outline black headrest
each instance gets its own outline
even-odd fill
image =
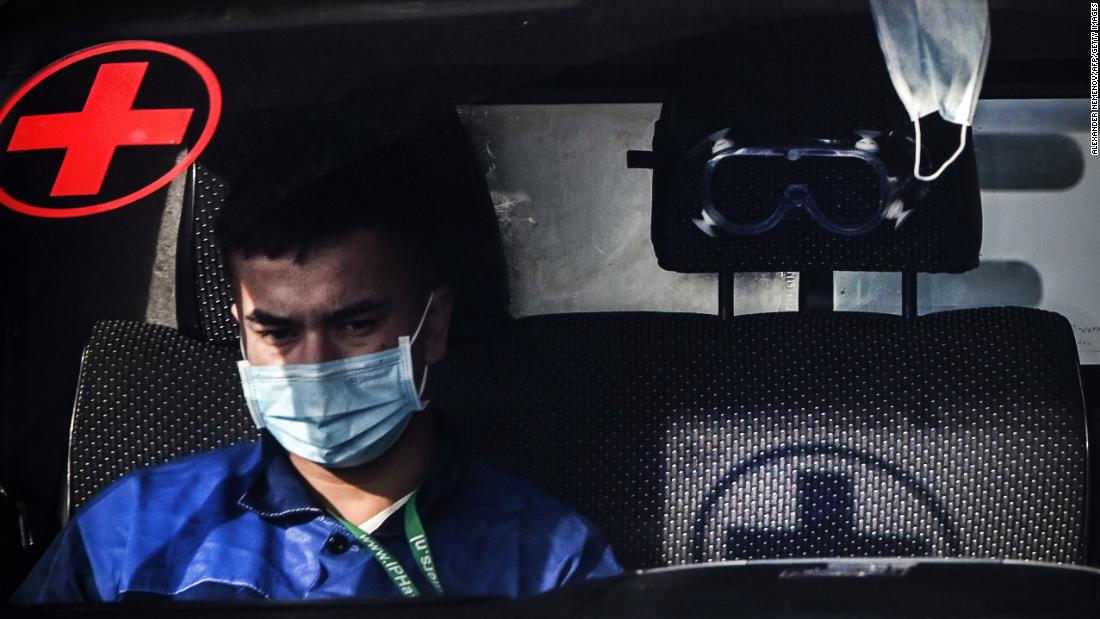
[[[233,297],[214,234],[218,212],[227,205],[266,205],[299,194],[325,175],[384,143],[400,143],[424,176],[433,182],[408,189],[430,195],[434,212],[424,217],[424,222],[438,232],[433,237],[449,239],[447,252],[454,256],[457,296],[450,337],[452,344],[470,340],[495,329],[508,320],[509,294],[501,239],[492,202],[472,146],[452,106],[440,104],[415,110],[415,123],[406,119],[398,131],[381,121],[383,115],[376,110],[356,109],[353,101],[255,118],[238,118],[221,150],[192,167],[186,192],[177,255],[177,312],[180,331],[193,338],[223,344],[236,344],[236,325],[228,311]],[[357,113],[371,120],[341,120],[333,115]],[[357,133],[374,138],[357,139]]]
[[[894,131],[900,144],[913,136],[913,127],[891,84],[869,13],[838,21],[796,22],[778,28],[726,33],[688,41],[678,48],[676,76],[666,95],[654,136],[652,241],[660,265],[667,270],[682,272],[826,270],[960,272],[977,267],[981,238],[981,215],[975,160],[969,139],[964,153],[938,179],[918,188],[925,193],[906,207],[917,207],[896,230],[894,221],[887,220],[865,236],[844,236],[824,229],[802,213],[755,237],[722,232],[710,237],[694,222],[701,214],[701,166],[685,165],[685,154],[714,132],[728,127],[730,140],[748,144],[783,143],[792,139],[857,139],[856,130]],[[937,166],[953,152],[958,140],[958,126],[924,120],[926,152]],[[819,166],[814,175],[835,195],[846,194],[852,201],[875,198],[842,172],[830,176],[827,159],[801,160],[800,165]],[[790,181],[779,175],[754,179],[761,209],[776,205]],[[927,162],[921,169],[926,174],[932,169]],[[907,148],[909,172],[913,155]]]

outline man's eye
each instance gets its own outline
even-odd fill
[[[291,335],[291,331],[288,329],[267,329],[258,332],[263,338],[278,341],[288,339]]]
[[[365,319],[360,320],[355,320],[345,323],[346,330],[357,333],[367,332],[374,328],[377,324],[377,320]]]

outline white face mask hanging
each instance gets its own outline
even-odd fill
[[[986,67],[990,43],[989,10],[987,0],[870,0],[878,38],[893,85],[915,127],[916,151],[914,165],[914,177],[926,181],[934,180],[962,153],[965,143],[967,127],[971,125]],[[920,118],[938,111],[946,121],[960,125],[959,148],[931,175],[920,174],[921,142]]]

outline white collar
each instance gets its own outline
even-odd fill
[[[386,519],[404,506],[412,496],[415,490],[407,494],[366,521],[359,525],[359,528],[365,532],[373,534],[375,530],[381,526]]]

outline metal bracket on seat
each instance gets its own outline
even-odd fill
[[[29,519],[26,506],[23,502],[15,500],[6,490],[3,486],[0,486],[0,499],[12,505],[15,510],[20,544],[23,550],[29,550],[35,543],[33,533],[29,525]]]
[[[830,312],[834,310],[833,297],[833,271],[802,271],[799,277],[798,306],[800,312],[809,311],[826,311]]]
[[[719,288],[718,287],[719,307],[719,316],[721,320],[731,320],[734,315],[734,290],[735,272],[723,271],[718,274]]]
[[[904,318],[914,318],[918,316],[917,299],[917,273],[914,271],[902,271],[902,314]]]

